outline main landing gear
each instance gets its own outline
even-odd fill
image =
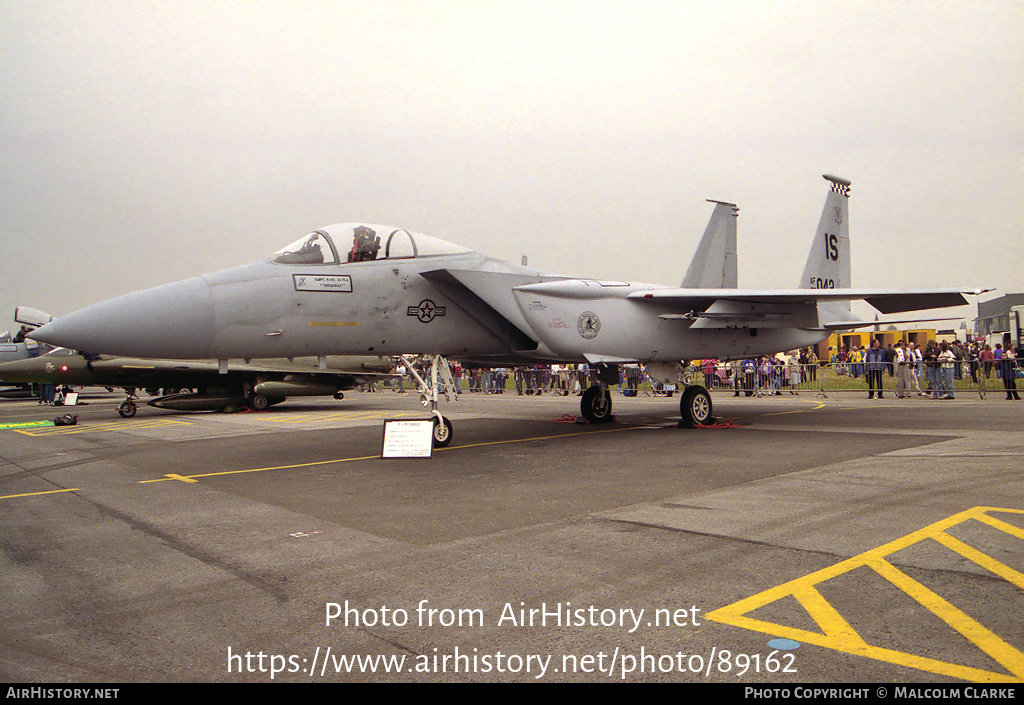
[[[705,388],[698,385],[685,387],[680,402],[680,428],[692,428],[699,425],[707,425],[713,423],[713,409],[711,397]],[[591,386],[585,391],[581,400],[581,413],[591,424],[612,421],[612,402],[610,392],[605,384]]]
[[[597,383],[589,387],[584,393],[581,400],[581,414],[591,423],[601,423],[613,420],[612,411],[612,403],[609,387],[620,379],[618,365],[598,365],[597,367]],[[703,386],[689,385],[684,388],[680,402],[680,428],[692,428],[699,425],[706,425],[713,422],[711,397]],[[677,365],[666,363],[656,372],[661,372],[660,381],[674,381],[677,377]]]
[[[612,417],[612,402],[609,388],[604,384],[590,386],[585,391],[581,399],[581,413],[590,423],[601,423],[610,421]]]
[[[680,428],[692,428],[698,425],[707,425],[713,423],[711,397],[705,388],[698,385],[685,387],[680,402]]]
[[[406,368],[417,382],[421,396],[421,404],[425,407],[430,406],[433,418],[433,447],[446,447],[452,441],[453,429],[451,422],[444,418],[438,409],[438,388],[443,386],[446,402],[451,400],[450,393],[454,393],[456,386],[447,359],[440,355],[434,355],[428,357],[430,363],[429,382],[423,379],[416,370],[412,360],[405,356],[401,356]],[[458,396],[456,392],[454,401],[458,401]]]

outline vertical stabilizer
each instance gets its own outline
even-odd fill
[[[814,238],[801,281],[798,288],[822,289],[849,288],[851,283],[848,206],[851,181],[827,174],[823,176],[831,185]],[[852,318],[852,310],[850,301],[819,302],[818,313],[820,323],[828,323]]]
[[[737,266],[737,221],[739,209],[735,204],[709,200],[716,205],[699,245],[681,284],[682,288],[738,288]]]
[[[833,175],[823,175],[831,184],[803,274],[798,288],[850,288],[851,282],[848,206],[851,182]]]

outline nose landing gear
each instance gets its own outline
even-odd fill
[[[430,365],[429,382],[424,380],[416,370],[412,360],[405,356],[401,357],[407,369],[417,382],[421,396],[421,404],[431,407],[431,413],[434,418],[433,437],[433,447],[445,447],[450,444],[453,433],[452,423],[442,415],[438,408],[438,391],[440,386],[447,402],[451,400],[450,394],[455,393],[455,402],[459,401],[457,390],[447,359],[440,355],[429,356]]]

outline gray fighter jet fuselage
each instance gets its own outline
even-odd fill
[[[692,282],[701,282],[703,243],[682,287],[573,278],[499,260],[438,239],[400,229],[357,223],[338,224],[314,231],[265,260],[123,296],[57,319],[33,334],[37,339],[70,347],[142,357],[205,358],[319,356],[337,354],[394,355],[412,351],[501,363],[585,362],[614,370],[626,362],[658,362],[700,358],[735,359],[793,349],[820,342],[833,330],[859,326],[848,302],[861,298],[886,313],[965,304],[961,289],[924,290],[850,289],[847,181],[826,175],[830,188],[799,287],[786,290],[737,289],[725,266],[709,288],[692,288]],[[609,418],[611,405],[605,382],[614,376],[606,374],[600,390],[583,399],[583,413],[596,421]],[[710,398],[700,389],[683,398],[683,414],[698,422],[710,417]]]

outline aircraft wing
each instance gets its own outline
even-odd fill
[[[859,289],[813,289],[757,290],[723,289],[709,290],[659,288],[634,291],[627,295],[628,299],[674,309],[658,315],[663,319],[688,319],[694,321],[692,329],[736,327],[792,327],[831,330],[849,329],[874,323],[854,319],[848,308],[833,305],[861,299],[885,314],[960,306],[968,303],[963,294],[977,295],[989,289],[920,289],[892,290],[871,288]]]
[[[654,289],[634,291],[627,296],[631,299],[655,300],[661,303],[669,303],[688,310],[701,307],[709,301],[730,301],[759,304],[812,304],[820,302],[864,300],[884,314],[966,305],[964,294],[978,295],[991,289],[913,289],[899,290],[877,289],[785,289],[767,290],[658,288]]]

